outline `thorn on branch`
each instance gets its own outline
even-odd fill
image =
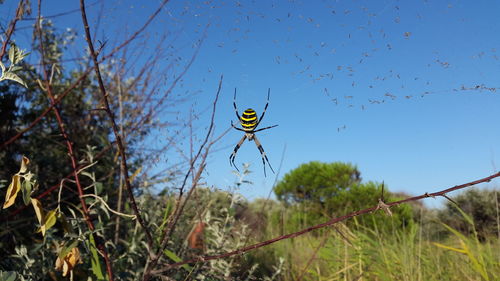
[[[106,111],[106,108],[102,107],[98,108],[90,109],[90,111]]]
[[[381,197],[379,201],[385,202],[383,201],[385,201],[384,196],[384,191],[385,183],[383,180],[381,190]]]
[[[379,200],[376,210],[382,209],[388,216],[392,216],[392,212],[390,211],[390,207],[386,204],[380,199]]]
[[[392,212],[390,211],[389,207],[384,201],[384,188],[385,184],[383,180],[381,190],[381,196],[379,199],[378,204],[375,210],[379,210],[380,209],[384,210],[384,211],[387,215],[392,216]]]
[[[107,42],[107,40],[106,40],[103,42],[99,40],[98,39],[99,47],[96,53],[96,56],[100,56],[99,55],[104,48]]]

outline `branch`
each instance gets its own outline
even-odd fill
[[[281,236],[245,247],[229,252],[217,255],[205,256],[179,262],[168,265],[161,269],[151,272],[156,275],[157,275],[174,268],[181,266],[185,264],[202,262],[229,257],[241,254],[283,240],[297,237],[317,229],[323,228],[351,218],[360,215],[370,213],[380,208],[378,204],[369,208],[349,213],[343,216],[332,219],[324,223],[309,227],[299,231]],[[444,190],[432,193],[426,193],[422,195],[416,196],[393,202],[387,204],[388,207],[396,206],[404,203],[421,200],[421,199],[440,196],[445,197],[447,193],[482,183],[489,182],[495,178],[500,177],[500,172],[488,176],[471,182],[454,186]]]
[[[145,114],[143,116],[134,126],[131,131],[137,130],[139,126],[148,120],[152,120],[155,115],[155,112],[157,112],[158,108],[163,104],[165,100],[173,90],[177,84],[185,75],[195,60],[197,56],[206,37],[206,34],[209,26],[207,25],[205,29],[204,33],[202,37],[197,45],[197,47],[190,60],[184,67],[182,71],[174,80],[170,86],[165,92],[163,96],[157,101],[156,101],[154,106]],[[145,102],[146,102],[150,99],[148,98]]]
[[[0,51],[0,61],[1,61],[6,52],[6,49],[12,35],[15,29],[16,24],[21,18],[23,14],[23,9],[24,3],[23,5],[24,0],[20,0],[18,6],[16,10],[16,14],[14,18],[10,23],[9,27],[6,33],[6,38],[4,42]]]
[[[149,229],[146,225],[138,209],[133,192],[128,172],[127,159],[123,142],[116,123],[113,111],[111,109],[106,91],[100,72],[96,52],[95,52],[91,37],[85,9],[85,0],[80,0],[80,8],[87,42],[92,59],[94,63],[94,69],[98,82],[100,91],[104,102],[105,110],[108,115],[109,116],[121,159],[121,166],[125,179],[125,185],[127,189],[131,205],[139,223],[144,230],[146,234],[148,245],[151,249],[154,243],[154,241]],[[158,9],[154,15],[156,15],[159,11]],[[135,33],[142,31],[142,28]],[[149,21],[153,20],[151,16]],[[166,0],[162,5],[166,4]]]
[[[71,177],[75,174],[72,172],[66,176],[59,181],[59,183],[56,184],[52,186],[38,195],[37,194],[36,199],[40,200],[51,193],[56,190],[60,187],[60,183],[61,182],[65,180],[71,180]],[[29,205],[24,205],[25,204],[22,205],[12,212],[6,217],[2,217],[1,220],[4,221],[8,221],[12,219],[19,213],[29,207]],[[113,143],[112,143],[108,145],[104,148],[104,149],[94,156],[94,160],[98,160],[99,159],[112,147]],[[81,163],[78,167],[78,171],[80,172],[82,168],[83,168],[90,163]],[[78,193],[72,189],[67,188],[71,191],[78,195]]]
[[[60,95],[57,95],[57,99],[46,109],[29,125],[25,128],[21,130],[15,135],[0,145],[0,149],[2,149],[8,145],[12,143],[19,138],[25,133],[31,129],[43,119],[52,109],[55,105],[59,104],[64,97],[73,89],[93,70],[89,66],[79,78]],[[113,49],[110,53],[102,57],[99,63],[103,62],[114,55],[125,46],[135,39],[151,22],[158,14],[169,0],[164,0],[160,5],[156,11],[151,15],[142,27],[137,30],[134,34],[117,47]],[[11,36],[7,33],[8,38]],[[7,40],[3,43],[6,45]],[[3,51],[1,54],[3,55]]]
[[[69,136],[66,131],[64,123],[61,116],[60,111],[54,104],[55,100],[51,87],[51,79],[47,71],[45,63],[45,54],[43,42],[44,42],[41,20],[41,0],[38,0],[38,17],[37,24],[35,28],[38,32],[40,43],[40,51],[43,77],[45,81],[45,88],[41,89],[46,91],[53,109],[59,128],[67,147],[69,157],[70,157],[74,177],[78,192],[83,215],[88,227],[91,232],[95,232],[95,227],[90,217],[89,211],[84,198],[84,192],[78,174],[78,162],[74,153],[73,144],[70,140]],[[111,263],[104,244],[99,239],[97,242],[97,247],[105,262],[108,275],[110,281],[114,281]]]
[[[215,99],[214,99],[210,125],[205,138],[194,158],[191,161],[190,166],[185,176],[179,192],[179,195],[176,201],[176,205],[173,214],[169,219],[169,221],[164,231],[160,246],[156,254],[153,258],[149,257],[143,275],[143,281],[149,280],[153,271],[166,247],[178,221],[189,199],[193,193],[205,167],[205,162],[209,152],[210,147],[229,131],[229,129],[207,145],[215,124],[214,120],[218,99],[222,86],[223,76],[220,77],[218,88]],[[188,178],[192,171],[194,171],[194,165],[201,154],[206,144],[205,152],[202,156],[200,164],[192,181],[190,189],[185,200],[182,201],[183,192]]]
[[[297,281],[301,281],[307,270],[312,263],[316,258],[318,252],[326,243],[328,239],[330,234],[327,232],[326,232],[323,238],[323,239],[313,252],[305,266],[302,270],[299,276],[296,280]]]
[[[19,138],[25,133],[31,129],[45,117],[49,112],[53,110],[56,105],[60,103],[63,98],[68,94],[89,74],[90,70],[89,68],[88,70],[81,75],[79,79],[78,79],[60,95],[57,95],[57,98],[52,102],[51,102],[50,106],[45,109],[37,118],[26,127],[23,129],[19,130],[19,132],[15,135],[0,145],[0,149],[2,149],[8,145],[12,143]]]

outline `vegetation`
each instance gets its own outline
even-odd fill
[[[222,77],[214,98],[210,123],[201,137],[193,134],[193,121],[200,117],[189,114],[189,123],[161,119],[172,105],[179,106],[189,95],[173,98],[170,94],[191,64],[187,62],[169,82],[169,90],[160,95],[157,89],[159,81],[151,72],[159,69],[159,58],[171,57],[170,48],[157,48],[156,55],[141,63],[126,57],[134,57],[147,42],[133,43],[135,35],[108,53],[103,52],[105,42],[95,51],[91,44],[93,38],[86,32],[89,51],[72,64],[65,63],[76,35],[72,30],[59,30],[48,20],[37,17],[29,53],[18,46],[12,36],[16,28],[8,28],[0,57],[0,196],[1,200],[0,219],[0,281],[27,280],[381,280],[494,280],[500,276],[500,232],[499,197],[496,190],[471,189],[452,197],[442,209],[429,209],[418,203],[397,205],[389,208],[388,204],[409,196],[393,193],[384,183],[362,180],[361,173],[354,164],[339,162],[326,163],[315,161],[303,164],[287,173],[274,187],[276,199],[259,199],[249,202],[239,192],[242,187],[252,186],[248,164],[230,187],[213,187],[201,181],[212,147],[222,136],[213,135],[214,115],[222,82]],[[179,138],[190,138],[190,153],[183,152],[186,159],[158,172],[154,164],[172,150],[183,150],[176,145]],[[169,128],[166,147],[147,149],[144,144],[153,142],[165,128]],[[372,211],[328,226],[321,224],[341,216],[368,208]],[[30,13],[30,2],[20,1],[19,8],[9,26]],[[177,59],[163,74],[167,73],[185,59]],[[113,55],[121,56],[122,60],[110,60]],[[314,232],[307,229],[320,225]]]

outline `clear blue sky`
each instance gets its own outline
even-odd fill
[[[500,87],[500,26],[498,22],[500,2],[494,1],[214,1],[219,4],[189,4],[185,1],[172,1],[148,30],[154,41],[154,34],[169,29],[178,37],[173,43],[185,61],[192,53],[191,44],[202,37],[204,26],[210,24],[199,55],[178,90],[179,95],[185,91],[196,92],[194,108],[203,114],[196,127],[201,136],[210,116],[207,109],[214,96],[219,76],[224,75],[223,89],[216,116],[216,132],[221,133],[235,117],[231,104],[234,88],[239,88],[237,101],[240,111],[250,106],[260,114],[265,104],[267,89],[271,87],[271,101],[262,126],[280,124],[277,128],[258,134],[273,166],[277,171],[285,144],[286,150],[280,176],[301,164],[314,160],[327,162],[342,161],[357,164],[364,180],[385,181],[390,190],[416,194],[434,191],[489,175],[500,166],[500,134],[499,119],[500,91],[465,90],[461,88]],[[110,1],[105,3],[97,38],[113,40],[137,28],[157,5],[155,0],[141,5],[135,1]],[[242,133],[234,130],[222,139],[210,157],[205,180],[208,184],[224,189],[236,180],[227,159]],[[240,190],[247,198],[266,197],[275,181],[272,173],[264,178],[260,156],[254,144],[246,142],[236,157],[236,164],[251,163],[253,172],[249,179],[255,183]],[[43,14],[50,15],[78,8],[77,1],[46,1]],[[57,25],[71,27],[81,32],[80,14],[76,13],[55,19]],[[15,1],[6,1],[0,13],[2,21],[13,13]],[[87,11],[95,17],[103,3],[99,2]],[[191,103],[175,109],[187,112]],[[176,162],[173,150],[168,162]],[[432,207],[438,205],[429,199],[425,202]]]

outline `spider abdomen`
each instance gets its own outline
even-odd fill
[[[254,109],[248,108],[243,113],[240,119],[241,123],[241,125],[244,131],[252,131],[256,128],[258,121],[257,115]]]

